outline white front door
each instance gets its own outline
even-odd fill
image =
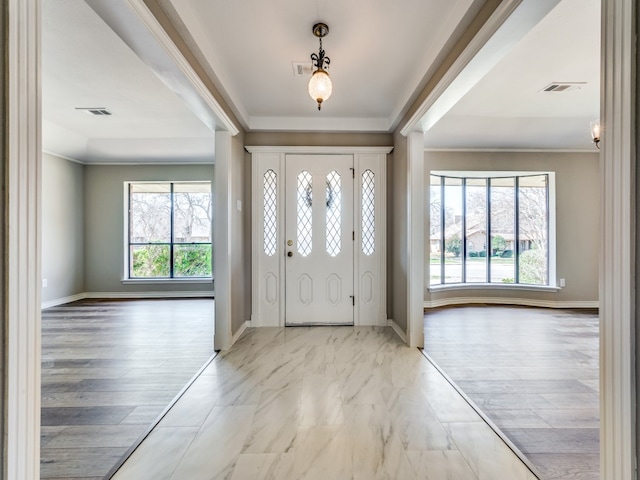
[[[353,161],[353,155],[286,155],[285,194],[285,263],[285,321],[287,325],[324,324],[354,324],[354,282]]]

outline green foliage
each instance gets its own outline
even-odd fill
[[[547,283],[546,276],[546,272],[547,268],[545,251],[541,249],[530,249],[520,254],[519,259],[519,283],[543,285]]]
[[[208,277],[212,275],[212,254],[211,245],[174,244],[174,277]],[[169,245],[147,245],[134,247],[132,254],[132,278],[166,278],[170,276],[169,251]]]
[[[133,247],[132,258],[132,277],[137,278],[169,277],[170,273],[169,264],[169,245],[148,245]]]
[[[212,264],[211,257],[212,251],[210,245],[174,245],[174,277],[206,277],[212,275]]]
[[[495,255],[499,252],[501,252],[505,250],[507,245],[505,238],[500,235],[496,235],[492,237],[492,247],[491,247]]]
[[[500,281],[502,281],[502,283],[506,283],[511,284],[515,283],[515,280],[512,278],[504,278]]]
[[[460,236],[456,233],[447,238],[445,244],[445,251],[450,253],[454,255],[455,257],[459,257],[461,252],[461,243]]]

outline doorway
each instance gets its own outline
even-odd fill
[[[251,326],[336,325],[387,325],[386,310],[386,248],[385,237],[386,215],[386,155],[391,149],[387,147],[245,147],[252,154],[253,198],[252,316]]]

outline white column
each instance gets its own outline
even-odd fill
[[[407,135],[407,188],[408,215],[407,282],[407,338],[409,346],[416,347],[422,347],[424,343],[424,273],[425,269],[424,258],[424,206],[424,134],[420,132],[412,132]]]
[[[214,204],[213,235],[213,266],[215,301],[215,321],[214,344],[215,350],[226,350],[232,345],[231,316],[232,299],[231,294],[231,271],[232,193],[232,172],[231,163],[232,147],[231,143],[232,137],[231,133],[219,130],[215,135],[215,153],[213,198]]]
[[[6,125],[8,147],[5,151],[6,215],[4,228],[5,254],[4,275],[4,311],[6,318],[7,355],[6,360],[7,390],[6,394],[7,424],[5,471],[8,479],[35,480],[39,478],[40,448],[40,361],[41,357],[40,330],[41,281],[40,242],[41,141],[40,68],[40,0],[7,0],[6,58],[8,63]]]
[[[600,163],[602,203],[601,208],[600,301],[600,344],[601,478],[607,480],[636,479],[635,418],[635,339],[634,335],[635,311],[635,194],[635,65],[636,61],[635,38],[634,0],[602,0],[602,80],[601,119],[602,135]]]

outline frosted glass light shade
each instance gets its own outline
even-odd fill
[[[332,90],[332,83],[330,78],[326,71],[319,68],[313,74],[309,82],[308,90],[311,97],[314,101],[318,102],[318,109],[320,110],[322,102],[327,100],[331,96]]]
[[[590,127],[592,138],[595,142],[595,140],[600,140],[600,121],[598,120],[594,120],[590,122]]]

